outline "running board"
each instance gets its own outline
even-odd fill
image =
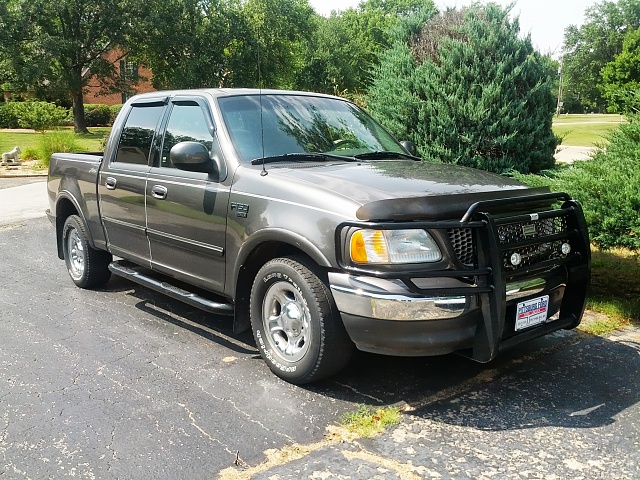
[[[188,291],[152,277],[130,267],[118,262],[113,262],[109,264],[109,269],[113,274],[127,279],[158,292],[162,293],[168,296],[210,313],[225,315],[234,315],[234,310],[233,305],[226,303],[215,302],[195,293]]]

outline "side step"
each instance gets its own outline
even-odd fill
[[[119,262],[113,262],[109,264],[109,270],[114,274],[132,281],[195,307],[211,313],[226,315],[234,315],[234,310],[233,305],[226,303],[215,302],[195,293],[183,289],[157,279]]]

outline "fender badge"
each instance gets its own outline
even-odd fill
[[[242,218],[247,218],[249,209],[249,205],[247,204],[238,203],[234,202],[231,202],[231,209],[232,211],[236,211],[236,216]]]

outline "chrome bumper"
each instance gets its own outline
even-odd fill
[[[476,295],[460,296],[445,296],[429,297],[412,293],[402,281],[350,275],[350,274],[329,272],[329,284],[338,309],[341,313],[361,317],[381,320],[410,321],[455,319],[478,307]],[[532,278],[525,281],[509,283],[506,289],[507,301],[539,293],[545,289],[546,281],[542,278]],[[438,283],[437,278],[432,281]]]

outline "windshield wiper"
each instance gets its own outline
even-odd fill
[[[353,157],[347,157],[335,154],[311,152],[299,152],[256,158],[249,162],[253,165],[260,165],[262,164],[286,161],[324,161],[330,159],[336,159],[344,161],[355,161]]]
[[[423,160],[420,157],[414,156],[406,153],[390,151],[373,151],[375,152],[370,152],[353,155],[353,158],[360,160],[374,160],[397,159],[409,159],[417,161]]]

